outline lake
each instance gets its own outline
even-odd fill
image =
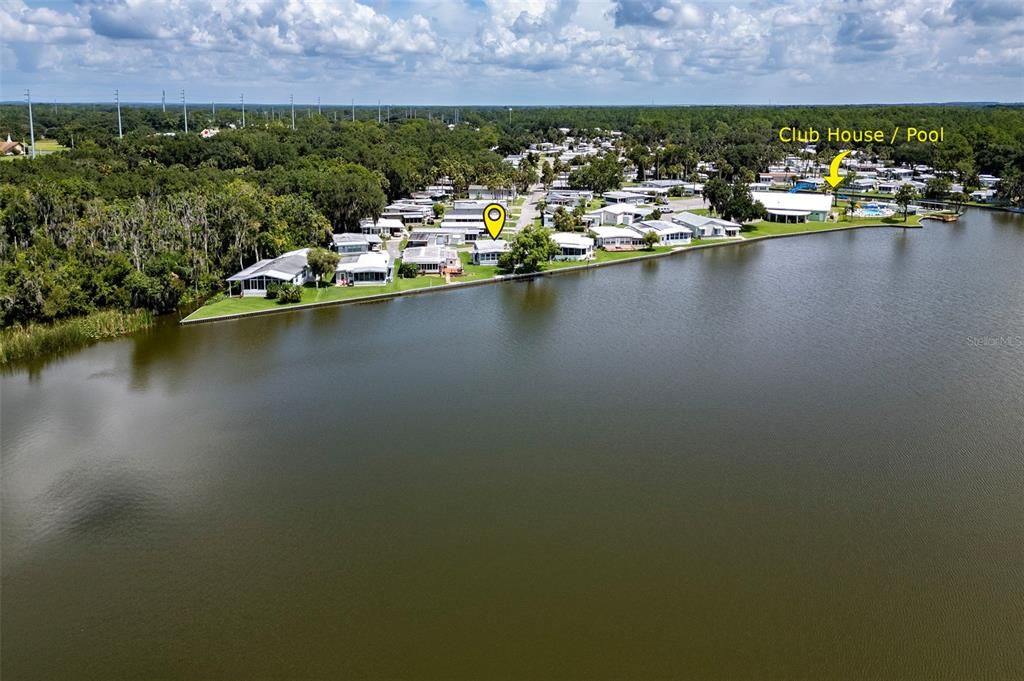
[[[957,224],[927,223],[925,229],[868,229],[751,243],[568,275],[188,328],[165,323],[150,332],[96,346],[2,377],[2,677],[21,679],[1012,679],[1024,672],[1024,216],[971,210]]]

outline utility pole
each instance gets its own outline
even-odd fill
[[[34,134],[34,126],[31,101],[30,90],[26,89],[25,95],[28,106],[29,123],[30,131],[31,156],[34,160],[37,155]]]
[[[188,119],[187,104],[185,95],[185,91],[183,88],[181,91],[181,97],[183,106],[184,122],[184,131],[187,135],[188,131]]]
[[[321,99],[319,95],[317,98],[317,108],[318,116],[321,115]]]
[[[512,107],[508,107],[509,121],[510,127],[512,123]]]
[[[355,114],[354,99],[353,97],[351,107],[352,105],[351,114],[351,119],[354,123],[355,119]]]
[[[381,103],[379,99],[378,101],[378,124],[382,123],[381,122]]]
[[[115,89],[115,100],[117,112],[118,129],[119,139],[123,139],[122,121],[121,114],[120,104],[119,99],[119,90]]]
[[[242,93],[240,97],[241,106],[242,122],[242,127],[244,128],[246,124],[245,115],[244,93]]]
[[[291,119],[291,126],[292,130],[295,130],[295,119],[294,104],[294,100],[293,95],[290,95]]]
[[[212,115],[215,119],[216,113],[216,108],[215,101],[210,103],[212,104]]]
[[[391,117],[390,112],[390,105],[391,104],[387,105],[387,122],[390,124]]]
[[[162,108],[162,112],[166,114],[166,94],[165,90],[162,90],[161,100]]]

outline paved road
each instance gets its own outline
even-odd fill
[[[519,219],[515,226],[515,231],[518,231],[526,226],[530,225],[534,219],[540,217],[540,213],[537,209],[537,201],[544,197],[545,193],[540,185],[533,187],[522,207]]]

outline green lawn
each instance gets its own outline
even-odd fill
[[[352,300],[382,294],[447,285],[443,276],[419,276],[411,279],[397,278],[383,286],[338,287],[331,283],[321,283],[319,290],[312,284],[307,284],[303,289],[301,302],[294,304],[279,304],[274,300],[258,297],[235,297],[221,299],[203,306],[188,316],[187,320],[204,319],[227,315],[274,309],[285,309],[296,305],[322,302]],[[478,266],[469,264],[470,253],[460,251],[460,257],[464,262],[465,275],[452,278],[452,284],[489,278],[495,276],[496,268],[489,266]],[[395,272],[398,271],[400,261],[395,262]]]
[[[905,223],[900,215],[890,218],[867,217],[859,218],[852,218],[844,215],[838,222],[817,222],[795,223],[788,224],[763,221],[752,225],[752,229],[742,232],[742,237],[749,238],[785,234],[806,233],[859,225],[873,225],[882,224],[897,227],[903,226],[910,227],[920,226],[920,216],[910,215]]]
[[[68,148],[62,145],[57,141],[52,139],[36,139],[36,148],[37,154],[50,153],[67,149]]]

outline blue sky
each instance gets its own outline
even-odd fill
[[[124,101],[159,101],[161,88],[174,100],[183,87],[191,101],[236,101],[243,91],[248,102],[311,101],[412,104],[591,104],[823,103],[1024,100],[1024,3],[1019,0],[848,0],[825,3],[802,0],[736,0],[730,3],[674,0],[233,0],[224,3],[177,0],[0,0],[0,99],[19,99],[27,86],[37,101],[109,101],[116,86]]]

